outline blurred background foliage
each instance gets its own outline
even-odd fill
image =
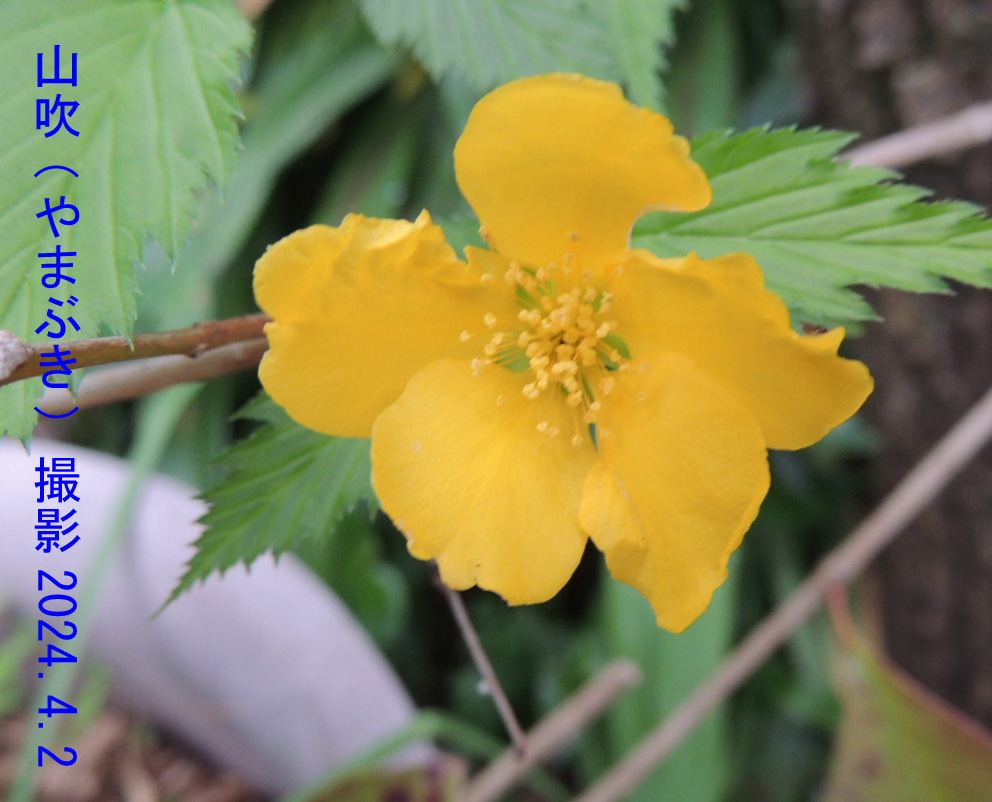
[[[174,265],[152,248],[140,273],[138,331],[157,331],[254,311],[250,270],[269,242],[312,222],[338,224],[347,212],[413,218],[424,208],[452,225],[452,239],[467,235],[457,221],[470,213],[454,182],[451,151],[472,105],[490,87],[520,75],[570,69],[621,81],[634,101],[666,111],[686,136],[719,128],[801,122],[806,108],[785,11],[779,0],[716,0],[596,3],[573,0],[461,3],[465,15],[441,14],[439,0],[276,0],[256,21],[257,39],[241,100],[246,117],[237,170],[222,198],[203,197],[196,232]],[[632,656],[645,670],[645,682],[552,763],[551,769],[572,787],[583,787],[618,759],[717,666],[736,641],[787,595],[854,521],[874,438],[857,419],[805,452],[772,454],[773,486],[759,519],[732,563],[731,576],[702,618],[680,637],[658,630],[646,601],[624,585],[607,580],[600,560],[590,553],[560,596],[541,606],[510,609],[495,595],[469,591],[466,602],[523,725],[536,721],[615,655]],[[829,675],[830,633],[824,616],[801,630],[718,714],[710,718],[633,798],[637,802],[800,802],[819,798],[841,709]],[[401,534],[358,493],[317,517],[317,535],[288,543],[345,601],[395,666],[419,706],[438,708],[503,738],[502,727],[431,578],[431,567],[408,557]],[[216,461],[226,446],[256,430],[265,414],[233,415],[258,392],[253,374],[209,382],[181,417],[163,455],[162,468],[204,490],[237,467],[237,457]],[[153,425],[135,403],[84,411],[65,424],[60,436],[112,453],[125,454],[140,427]],[[425,19],[439,21],[428,35],[416,26]],[[296,442],[279,446],[307,450],[313,445]]]

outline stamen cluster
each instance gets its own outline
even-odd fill
[[[566,403],[586,425],[595,423],[601,403],[597,396],[609,394],[616,383],[610,372],[627,366],[627,361],[609,340],[617,324],[606,317],[612,306],[612,293],[595,286],[593,273],[587,272],[577,276],[569,254],[561,267],[553,263],[546,269],[530,270],[512,262],[505,275],[506,283],[515,284],[520,308],[515,322],[498,320],[494,314],[486,314],[484,324],[493,334],[484,348],[484,357],[473,360],[473,369],[477,374],[490,365],[497,365],[518,371],[529,371],[530,379],[521,390],[528,399],[535,400],[548,390],[564,392]],[[553,435],[558,433],[556,428],[543,423],[539,431]],[[582,439],[578,434],[573,440],[578,446]]]

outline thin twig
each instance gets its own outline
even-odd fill
[[[176,384],[204,381],[257,366],[268,346],[266,338],[263,337],[218,347],[198,357],[172,356],[156,357],[130,364],[89,372],[82,381],[76,399],[67,389],[50,389],[44,394],[37,407],[49,415],[63,415],[77,406],[81,409],[123,401],[146,395]]]
[[[992,438],[992,392],[991,388],[982,398],[927,454],[871,514],[826,558],[806,581],[744,640],[723,665],[626,758],[573,802],[614,802],[623,799],[707,717],[768,659],[821,605],[832,588],[848,583],[862,572],[879,552],[893,540]]]
[[[465,790],[463,802],[493,802],[519,782],[532,770],[568,742],[579,735],[589,722],[600,715],[621,695],[641,682],[642,672],[636,664],[626,659],[619,659],[612,662],[558,708],[535,726],[526,736],[527,750],[522,756],[514,749],[510,749],[478,773]]]
[[[962,111],[936,121],[912,127],[847,151],[842,157],[857,166],[902,167],[934,157],[951,154],[992,140],[992,101],[974,104]]]
[[[125,337],[111,337],[88,339],[56,343],[63,354],[68,350],[75,361],[71,366],[73,370],[93,366],[167,355],[182,355],[193,357],[226,344],[259,338],[263,335],[263,326],[272,319],[262,313],[223,320],[207,321],[186,329],[148,334],[136,335],[130,344]],[[39,365],[43,352],[52,353],[55,342],[24,343],[23,359],[8,374],[0,377],[0,386],[44,374],[49,369]]]
[[[515,749],[522,755],[526,754],[527,746],[524,733],[469,617],[460,594],[447,586],[438,573],[435,581],[448,602],[460,631],[475,664],[478,669],[509,734]]]

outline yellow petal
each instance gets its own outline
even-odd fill
[[[661,627],[676,632],[682,631],[705,610],[715,589],[726,579],[728,559],[753,521],[769,486],[767,456],[761,432],[751,415],[728,393],[683,355],[656,353],[645,357],[646,370],[619,371],[615,389],[606,399],[597,426],[601,457],[586,481],[579,522],[604,553],[612,576],[637,588],[649,599]]]
[[[634,357],[647,352],[662,350],[686,354],[730,390],[759,421],[769,448],[798,449],[814,443],[857,411],[874,387],[864,364],[836,356],[844,331],[840,328],[818,336],[800,336],[790,327],[788,310],[778,296],[765,289],[760,268],[751,256],[739,253],[705,261],[693,254],[683,259],[662,259],[644,250],[631,251],[620,275],[609,285],[614,294],[613,314],[618,320],[617,333],[625,339]]]
[[[457,259],[442,232],[425,211],[414,223],[349,215],[339,228],[317,225],[297,232],[271,246],[255,266],[254,288],[260,307],[275,319],[265,327],[270,346],[260,366],[259,376],[267,392],[299,423],[317,431],[341,436],[368,437],[375,417],[399,396],[409,378],[425,365],[441,357],[477,357],[486,343],[485,316],[488,312],[515,315],[513,294],[502,281],[487,282]],[[463,340],[465,330],[473,336]]]
[[[668,119],[627,102],[618,86],[574,75],[557,74],[519,80],[498,88],[478,101],[455,148],[455,168],[459,186],[488,232],[490,245],[507,256],[538,268],[561,262],[566,251],[576,254],[579,268],[596,270],[619,259],[627,249],[630,229],[639,215],[656,208],[691,211],[705,207],[711,200],[711,189],[703,171],[690,158],[687,140],[675,135]]]
[[[376,419],[372,439],[372,480],[383,508],[407,537],[410,552],[417,558],[437,560],[443,580],[452,588],[463,589],[476,585],[497,592],[510,604],[537,603],[554,596],[575,570],[587,539],[577,524],[583,481],[596,456],[588,437],[578,449],[572,445],[572,413],[561,394],[547,392],[534,402],[522,396],[522,376],[495,366],[474,377],[468,361],[444,360],[431,364],[412,378],[400,398]],[[538,430],[559,428],[556,437]]]

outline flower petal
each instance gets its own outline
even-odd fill
[[[705,610],[714,591],[726,578],[728,560],[754,519],[770,484],[766,450],[758,424],[729,393],[681,354],[657,353],[645,357],[646,370],[619,371],[615,389],[606,399],[597,424],[601,457],[586,481],[579,522],[604,553],[612,576],[637,588],[649,599],[661,627],[676,632],[682,631]]]
[[[640,354],[662,350],[686,354],[733,393],[759,421],[769,448],[796,449],[810,445],[856,412],[873,389],[872,380],[864,364],[836,356],[845,331],[839,328],[818,336],[800,336],[790,327],[788,310],[778,296],[765,289],[761,269],[750,255],[739,253],[705,261],[692,254],[683,259],[661,259],[646,250],[631,251],[621,273],[611,283],[618,334],[624,338],[635,358]]]
[[[637,217],[653,208],[693,211],[707,206],[711,199],[710,186],[702,169],[689,159],[688,141],[672,134],[672,124],[662,116],[627,102],[618,86],[574,75],[555,74],[519,80],[502,86],[482,98],[474,108],[455,150],[455,168],[459,186],[487,230],[491,246],[507,256],[538,268],[562,260],[567,251],[575,254],[582,269],[596,270],[619,259],[627,249],[630,230]]]
[[[317,225],[294,233],[270,247],[256,265],[254,283],[258,303],[275,321],[265,326],[270,345],[258,371],[266,391],[298,422],[317,431],[341,436],[368,437],[375,417],[399,396],[409,378],[427,363],[442,357],[478,356],[484,344],[484,318],[487,312],[515,315],[514,293],[502,281],[483,284],[483,279],[456,258],[442,231],[424,211],[415,223],[348,215],[339,228]],[[460,336],[464,330],[476,335],[464,342]]]
[[[547,392],[533,402],[522,395],[523,378],[507,369],[493,367],[474,377],[469,361],[441,360],[426,367],[411,379],[401,397],[375,421],[372,439],[373,485],[384,509],[407,537],[410,553],[421,559],[436,559],[445,583],[460,590],[476,585],[497,592],[510,604],[537,603],[551,598],[565,584],[579,562],[587,539],[577,524],[583,482],[596,456],[588,437],[580,448],[571,445],[573,417],[562,396]],[[540,433],[538,424],[560,429],[558,436]]]

